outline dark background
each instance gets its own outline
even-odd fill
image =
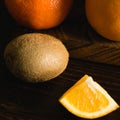
[[[83,120],[75,116],[70,113],[64,108],[62,107],[58,101],[59,97],[78,80],[85,74],[93,76],[94,80],[101,84],[115,100],[120,105],[120,43],[107,40],[96,33],[87,22],[84,10],[84,0],[75,0],[73,7],[69,15],[64,22],[60,25],[54,28],[47,30],[34,30],[21,26],[15,22],[8,12],[4,4],[4,0],[0,0],[0,120]],[[26,33],[30,33],[32,32],[37,32],[50,34],[55,36],[61,40],[66,46],[70,54],[70,58],[69,63],[67,68],[61,75],[54,79],[50,81],[43,83],[39,83],[35,84],[23,82],[16,78],[8,71],[4,62],[3,55],[5,47],[9,41],[19,35]],[[120,108],[104,117],[97,119],[100,120],[120,120]]]

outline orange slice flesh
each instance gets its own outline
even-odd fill
[[[90,119],[98,118],[107,115],[109,113],[110,113],[118,108],[119,108],[119,106],[114,100],[107,92],[105,89],[96,82],[95,82],[91,76],[85,75],[76,83],[61,96],[63,97],[60,97],[59,102],[70,112],[75,115],[79,117]]]

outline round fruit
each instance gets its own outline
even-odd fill
[[[7,66],[10,71],[17,77],[26,81],[31,82],[40,82],[49,80],[56,77],[62,73],[66,68],[68,63],[69,58],[69,54],[66,48],[61,41],[54,37],[46,34],[34,33],[28,33],[30,34],[26,34],[19,36],[10,42],[6,47],[4,53],[4,58]]]
[[[9,12],[13,17],[16,21],[25,26],[35,29],[46,29],[54,27],[60,24],[65,19],[69,12],[71,7],[72,7],[73,0],[5,0],[6,7],[7,7]]]
[[[86,0],[86,14],[88,21],[90,24],[95,30],[97,32],[104,37],[110,40],[119,41],[120,41],[120,0]]]

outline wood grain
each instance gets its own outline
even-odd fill
[[[120,95],[119,97],[120,89],[120,72],[119,67],[110,65],[102,64],[74,59],[70,59],[69,64],[66,70],[65,70],[63,74],[62,74],[56,78],[48,82],[35,84],[25,83],[15,78],[8,72],[3,63],[2,66],[2,71],[0,75],[0,117],[5,119],[0,119],[3,120],[33,120],[62,120],[66,120],[70,119],[71,120],[75,120],[80,119],[70,113],[61,106],[58,101],[59,97],[78,80],[85,74],[87,74],[93,76],[94,80],[96,81],[103,86],[116,101],[119,105],[120,103]],[[102,117],[102,120],[109,120],[112,118],[116,119],[114,120],[119,120],[120,118],[119,113],[120,115],[120,109],[119,109],[104,117]]]
[[[59,97],[78,80],[85,74],[93,76],[94,80],[103,86],[116,101],[120,106],[120,47],[120,43],[107,40],[98,35],[89,25],[85,17],[84,6],[84,0],[75,0],[71,13],[65,21],[60,25],[54,28],[47,30],[34,30],[23,27],[16,23],[9,14],[4,4],[4,0],[0,0],[0,120],[84,120],[81,118],[79,118],[73,115],[63,108],[58,101]],[[32,32],[38,32],[50,34],[60,39],[66,46],[69,51],[70,55],[70,60],[67,68],[61,75],[54,79],[48,82],[35,84],[25,83],[19,80],[12,75],[8,71],[4,62],[3,55],[5,47],[9,41],[19,35],[26,33],[30,33]],[[97,120],[120,120],[120,109],[119,109],[106,116]]]
[[[1,44],[4,49],[3,45],[6,45],[9,41],[17,36],[25,33],[38,32],[50,34],[60,39],[66,46],[70,53],[70,57],[73,58],[81,59],[98,62],[103,63],[116,65],[120,66],[120,42],[115,42],[104,38],[96,33],[91,27],[88,22],[86,18],[84,7],[85,5],[84,0],[79,1],[77,0],[76,0],[71,11],[71,13],[65,21],[60,25],[55,28],[54,28],[47,30],[34,30],[23,27],[16,23],[9,14],[4,4],[4,2],[2,3],[1,1],[1,12],[0,17],[1,19],[0,26],[2,26],[0,38],[1,37],[3,40]]]

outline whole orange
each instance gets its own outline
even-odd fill
[[[110,40],[119,41],[120,41],[120,0],[86,0],[85,2],[86,16],[88,20],[88,21],[90,24],[94,29],[94,30],[104,37]]]
[[[54,27],[62,23],[64,19],[65,19],[69,12],[71,7],[72,7],[73,0],[5,0],[5,3],[7,8],[9,12],[17,22],[18,22],[24,26],[26,26],[35,29],[46,29]]]

